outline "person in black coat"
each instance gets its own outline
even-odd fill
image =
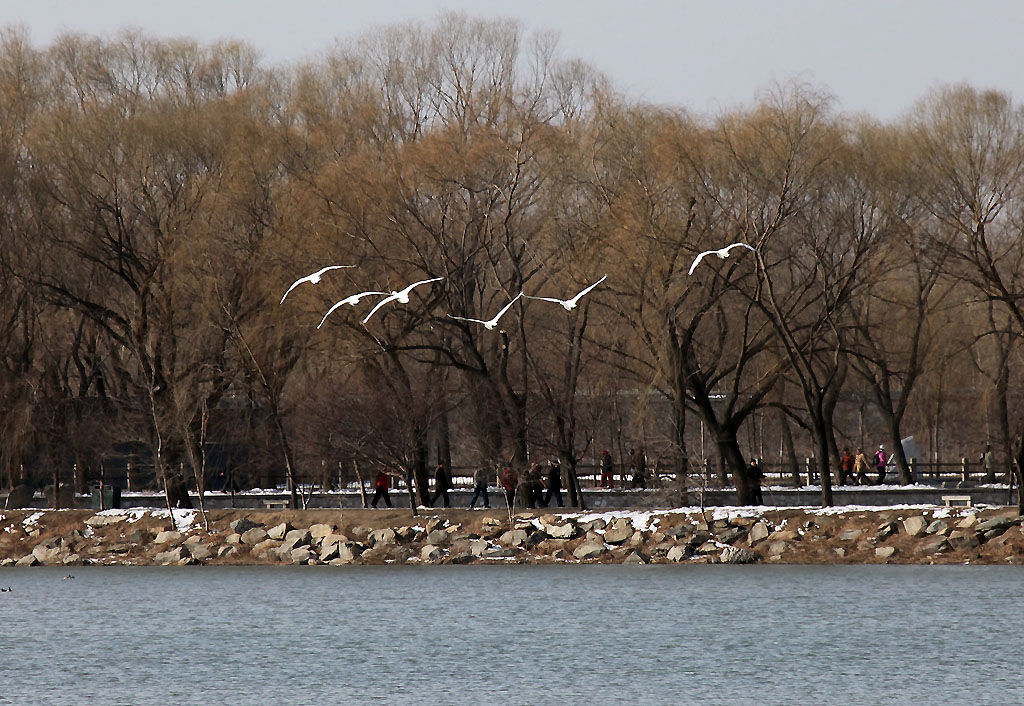
[[[753,491],[752,503],[755,505],[763,505],[763,498],[761,485],[764,475],[758,463],[756,458],[751,460],[747,470],[747,475]]]
[[[559,507],[564,507],[563,499],[561,493],[562,482],[561,481],[561,471],[560,466],[557,460],[552,460],[549,465],[547,472],[547,487],[542,502],[543,507],[548,507],[553,496]]]
[[[447,508],[450,507],[450,501],[448,493],[451,484],[450,477],[446,468],[442,461],[437,467],[434,474],[435,488],[434,493],[428,506],[433,507],[439,497],[443,499],[443,507]]]

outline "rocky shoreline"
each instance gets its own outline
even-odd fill
[[[510,563],[651,564],[755,563],[770,564],[1024,564],[1023,518],[1012,508],[946,508],[930,506],[903,506],[887,508],[726,508],[552,513],[545,511],[520,512],[511,517],[504,511],[426,510],[413,518],[408,511],[334,510],[209,510],[209,531],[198,512],[189,510],[19,511],[0,511],[0,566],[157,565],[305,565],[466,564]]]

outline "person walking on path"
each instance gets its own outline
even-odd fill
[[[875,467],[878,473],[877,481],[877,485],[883,485],[886,469],[889,458],[886,454],[884,445],[880,445],[878,450],[874,456]]]
[[[518,480],[518,474],[510,467],[505,467],[502,472],[500,479],[503,490],[505,494],[507,504],[509,508],[513,507]]]
[[[611,489],[614,485],[614,481],[613,477],[614,467],[611,456],[607,450],[602,450],[600,463],[601,473],[601,478],[600,487]]]
[[[440,497],[443,501],[443,507],[447,508],[450,507],[450,501],[448,493],[451,481],[446,468],[442,461],[437,467],[434,474],[435,488],[434,494],[431,499],[429,506],[432,508]]]
[[[376,509],[379,500],[383,499],[386,507],[391,508],[392,504],[389,496],[390,480],[390,476],[387,472],[385,467],[382,466],[379,470],[375,484],[375,493],[371,504],[372,508]]]
[[[646,460],[644,452],[641,450],[630,449],[629,454],[630,461],[629,466],[631,473],[631,489],[646,489]]]
[[[865,485],[868,484],[868,471],[869,465],[868,460],[862,449],[858,448],[857,447],[854,462],[854,473],[857,484]]]
[[[483,507],[489,509],[488,488],[489,473],[486,467],[481,467],[474,472],[474,494],[469,505],[470,510],[473,508],[478,498],[482,499]]]
[[[843,452],[840,458],[840,485],[844,485],[854,482],[853,470],[854,468],[854,457],[850,452],[848,448],[844,448]]]
[[[746,472],[752,488],[752,504],[757,505],[764,505],[761,485],[764,475],[758,463],[756,458],[752,458]]]
[[[560,465],[557,460],[551,460],[547,473],[547,486],[542,503],[543,507],[549,507],[552,496],[556,501],[558,507],[564,507],[563,499],[561,493],[562,482]]]

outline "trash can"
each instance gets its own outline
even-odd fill
[[[121,490],[118,486],[107,485],[101,486],[95,484],[92,488],[91,498],[92,500],[91,505],[92,509],[120,509],[121,505]]]

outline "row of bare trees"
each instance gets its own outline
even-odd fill
[[[901,481],[912,480],[899,440],[913,432],[938,456],[991,442],[1005,469],[1022,460],[1019,339],[1024,332],[1024,114],[1005,95],[959,86],[936,89],[895,124],[836,112],[828,96],[806,85],[777,86],[750,106],[711,117],[625,100],[591,67],[561,58],[550,36],[525,34],[516,24],[445,15],[432,24],[388,27],[295,68],[265,67],[249,46],[160,40],[129,33],[108,39],[69,35],[38,49],[16,30],[0,40],[0,457],[8,485],[34,473],[57,482],[70,463],[93,473],[118,443],[144,443],[170,503],[206,482],[209,448],[243,448],[249,485],[285,478],[297,504],[302,486],[384,464],[402,470],[424,495],[430,461],[521,465],[555,455],[570,469],[616,441],[644,447],[658,469],[685,476],[704,450],[749,501],[745,459],[768,442],[793,464],[800,450],[817,459],[827,505],[841,447],[881,440],[896,450]],[[390,291],[433,276],[442,278],[360,324],[373,298],[318,321],[334,302],[358,290]],[[608,279],[570,312],[546,301],[519,299],[494,331],[449,315],[487,319],[519,293],[566,297],[607,273]],[[326,264],[354,265],[296,290],[279,305],[290,282]],[[697,253],[740,241],[757,249],[705,259],[688,275]]]

